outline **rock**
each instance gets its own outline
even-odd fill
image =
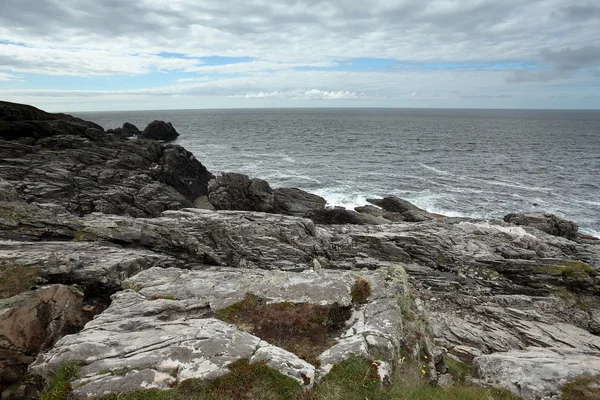
[[[519,214],[512,213],[505,216],[504,221],[517,225],[521,225],[530,226],[552,235],[564,237],[570,239],[577,239],[578,227],[574,222],[563,219],[555,215],[547,213]]]
[[[215,210],[215,208],[210,202],[208,199],[208,196],[198,196],[194,201],[194,207],[199,209],[210,210]]]
[[[418,222],[430,220],[435,218],[434,215],[418,207],[407,201],[394,196],[390,196],[382,199],[366,199],[370,203],[380,207],[389,212],[400,214],[394,218],[410,222]],[[394,220],[393,218],[387,218]]]
[[[318,195],[312,194],[296,188],[279,188],[274,190],[275,202],[275,209],[280,213],[288,215],[303,216],[312,211],[317,211],[325,209],[326,200]]]
[[[0,387],[18,381],[26,371],[28,364],[34,360],[36,354],[53,346],[58,339],[66,334],[74,333],[81,329],[88,319],[82,308],[83,295],[75,289],[67,286],[59,285],[52,285],[23,293],[0,301],[0,366]]]
[[[17,194],[14,188],[11,183],[1,178],[0,179],[0,201],[6,202],[15,201],[18,199]]]
[[[365,205],[357,212],[341,209],[323,209],[323,199],[292,189],[271,189],[268,183],[238,174],[224,174],[208,186],[211,175],[183,148],[141,139],[130,140],[68,116],[57,116],[16,104],[0,108],[0,227],[0,268],[18,265],[26,272],[39,271],[38,284],[74,284],[84,289],[83,308],[100,313],[79,332],[66,336],[38,357],[31,372],[46,377],[66,361],[82,361],[84,366],[72,383],[76,395],[90,396],[155,387],[164,388],[192,377],[205,381],[226,373],[228,364],[241,358],[264,363],[308,387],[319,381],[333,366],[353,354],[372,359],[384,384],[398,363],[399,350],[423,364],[431,383],[450,384],[447,372],[451,359],[474,365],[481,383],[517,390],[528,400],[555,393],[560,384],[583,372],[597,373],[600,347],[600,242],[552,235],[530,226],[517,226],[503,221],[460,218],[439,218],[394,197],[376,201],[383,209]],[[233,325],[219,320],[233,303],[245,299],[248,292],[262,308],[292,304],[294,310],[336,310],[332,341],[311,355],[316,368],[289,351],[256,335],[265,333],[252,325]],[[205,196],[219,208],[244,208],[212,211],[188,208]],[[24,293],[0,302],[12,301],[39,293],[25,281]],[[50,329],[39,335],[39,342],[52,343],[58,338]],[[357,296],[356,282],[369,282],[363,290],[364,297]],[[112,305],[90,301],[111,296]],[[13,317],[0,327],[16,325]]]
[[[132,215],[137,217],[158,215],[164,210],[191,207],[195,198],[207,194],[208,181],[213,177],[193,155],[179,146],[170,145],[164,146],[151,140],[128,140],[115,134],[105,133],[100,126],[71,117],[32,111],[27,106],[13,105],[8,109],[9,121],[0,121],[0,177],[12,184],[19,198],[27,202],[55,203],[63,206],[72,213],[82,215],[97,211],[107,213]],[[15,118],[38,117],[42,120],[15,120]]]
[[[318,224],[333,225],[347,224],[358,225],[363,225],[367,223],[361,215],[354,211],[346,209],[342,207],[335,207],[333,208],[328,208],[321,210],[316,210],[308,212],[306,216]]]
[[[135,136],[139,135],[140,133],[139,129],[135,125],[128,122],[125,122],[122,127],[122,131],[126,133],[128,137]]]
[[[266,181],[259,179],[250,179],[247,175],[235,173],[225,173],[210,182],[209,187],[208,199],[213,206],[218,210],[242,210],[251,211],[274,212],[275,198],[274,192]]]
[[[140,133],[138,137],[142,139],[146,139],[166,141],[171,141],[176,139],[180,135],[175,129],[170,122],[168,123],[163,121],[155,120],[146,126],[147,127]]]
[[[270,302],[308,302],[312,304],[351,305],[350,287],[356,278],[350,273],[331,271],[301,273],[217,268],[195,271],[185,271],[177,268],[163,269],[154,268],[143,272],[124,282],[124,287],[134,287],[137,291],[127,290],[114,294],[111,306],[92,321],[79,333],[62,338],[52,350],[41,355],[30,369],[34,373],[46,376],[65,362],[77,360],[84,363],[73,385],[78,396],[97,396],[106,392],[115,393],[139,389],[142,381],[147,381],[145,388],[168,388],[170,384],[187,379],[210,380],[226,373],[228,363],[246,357],[252,362],[266,361],[267,365],[296,380],[304,387],[311,387],[318,376],[331,367],[329,360],[344,360],[352,354],[342,346],[335,346],[325,352],[322,359],[327,364],[322,372],[290,352],[269,344],[257,337],[212,317],[217,311],[242,299],[248,293],[260,296]],[[394,335],[401,326],[401,319],[396,308],[396,292],[385,290],[390,285],[389,274],[376,272],[365,276],[373,285],[372,301],[359,309],[343,341],[362,340],[366,355],[372,353],[392,363],[397,360],[397,341]],[[107,371],[121,371],[118,375]]]
[[[526,400],[533,400],[560,396],[560,386],[572,380],[581,375],[589,374],[594,375],[600,374],[600,351],[591,351],[583,353],[569,348],[537,348],[533,347],[522,350],[514,350],[503,353],[498,353],[477,357],[474,361],[477,377],[485,383],[503,387]]]

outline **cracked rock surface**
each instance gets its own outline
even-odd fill
[[[324,206],[320,198],[291,190],[278,190],[234,174],[216,181],[215,191],[226,206],[271,212],[232,210],[211,211],[191,208],[195,199],[210,194],[207,185],[212,176],[184,149],[147,140],[125,140],[125,136],[74,118],[7,103],[0,103],[0,270],[16,267],[34,270],[39,274],[34,288],[1,301],[0,389],[16,381],[30,362],[30,373],[48,377],[67,361],[83,364],[73,383],[75,394],[83,397],[151,388],[167,388],[188,379],[209,380],[228,372],[227,365],[240,359],[264,363],[308,388],[318,382],[336,364],[355,354],[375,360],[384,382],[402,357],[431,356],[426,368],[432,383],[448,382],[443,359],[451,357],[472,365],[476,382],[503,387],[527,400],[558,398],[561,385],[584,373],[600,374],[600,241],[575,234],[575,224],[532,215],[506,221],[443,218],[412,207],[401,199],[376,200],[384,209],[368,206],[359,213],[340,213],[344,223],[361,214],[360,225],[321,224],[299,216]],[[314,365],[240,327],[218,319],[218,312],[244,299],[249,293],[267,302],[349,307],[353,311],[328,347],[318,355]],[[19,321],[29,321],[28,330],[38,322],[36,307],[48,292],[55,306],[48,324],[38,327],[44,345],[29,347],[8,331]],[[370,292],[364,301],[353,301],[353,286],[360,279],[368,280]],[[555,228],[572,227],[572,234],[561,235]],[[99,296],[111,304],[94,305]],[[227,179],[244,185],[225,185]]]

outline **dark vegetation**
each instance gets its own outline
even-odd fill
[[[248,331],[266,341],[294,353],[306,361],[318,366],[317,356],[326,349],[331,346],[344,323],[351,315],[351,308],[336,305],[326,306],[285,302],[267,304],[265,300],[253,295],[248,294],[243,300],[217,312],[217,318],[236,325],[242,329]]]

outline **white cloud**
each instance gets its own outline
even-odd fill
[[[330,1],[310,0],[286,1],[156,0],[125,1],[117,0],[1,0],[0,8],[0,96],[26,100],[31,99],[57,104],[58,99],[73,101],[72,107],[91,107],[109,97],[135,99],[130,107],[142,107],[141,98],[153,98],[157,108],[183,107],[190,96],[218,99],[226,104],[265,104],[277,106],[291,102],[312,104],[334,100],[354,100],[346,104],[402,106],[509,106],[522,104],[542,108],[544,96],[566,95],[568,105],[598,89],[598,55],[600,8],[593,3],[575,4],[569,0],[506,0],[424,1],[416,0]],[[118,90],[107,86],[105,90],[85,91],[61,90],[17,90],[15,80],[21,76],[26,83],[28,73],[50,76],[137,76],[156,71],[164,73],[185,72],[186,76],[174,75],[169,84],[150,82],[140,89]],[[353,58],[387,58],[413,65],[408,71],[387,72],[383,69],[365,73],[337,70],[321,71]],[[427,64],[445,65],[467,62],[529,64],[538,65],[540,69],[508,71],[470,71],[428,70]],[[252,61],[218,65],[203,64],[198,58],[210,56],[243,57]],[[182,96],[176,102],[163,100],[172,95]],[[457,91],[471,97],[460,97],[456,104]],[[547,85],[549,81],[560,83],[562,87]],[[172,53],[169,57],[158,56],[163,52]],[[494,97],[498,92],[510,97]]]
[[[6,73],[0,72],[0,81],[20,81],[23,79],[15,75]]]

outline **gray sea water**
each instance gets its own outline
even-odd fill
[[[366,204],[366,198],[388,195],[400,196],[430,211],[446,215],[485,218],[501,218],[509,212],[547,211],[578,222],[581,231],[600,236],[600,111],[399,109],[246,109],[236,110],[134,111],[130,112],[76,113],[79,117],[96,122],[106,128],[120,127],[127,120],[142,129],[154,119],[171,121],[181,135],[176,142],[192,152],[211,172],[234,171],[267,180],[274,187],[297,187],[322,196],[331,204],[349,207]]]

